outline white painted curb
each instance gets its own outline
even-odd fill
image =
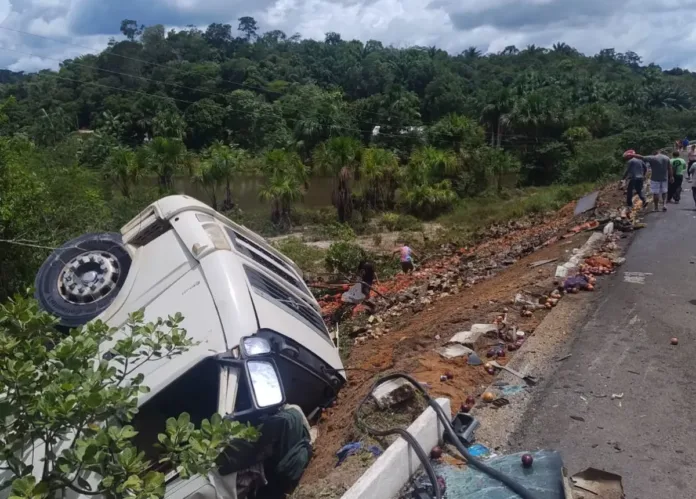
[[[420,468],[421,464],[416,454],[409,446],[406,441],[399,437],[373,464],[349,490],[343,495],[341,499],[386,499],[395,497],[413,474]],[[445,428],[438,419],[434,410],[428,407],[407,430],[412,435],[425,451],[429,455],[431,449],[440,442]],[[439,398],[435,400],[443,409],[446,415],[451,415],[450,400],[446,398]]]

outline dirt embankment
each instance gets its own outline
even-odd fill
[[[336,405],[324,414],[319,424],[319,433],[314,456],[293,498],[336,498],[349,488],[371,462],[372,458],[362,455],[351,458],[337,469],[335,453],[347,443],[365,438],[353,425],[354,409],[380,374],[398,371],[407,372],[430,387],[431,395],[451,398],[452,408],[458,408],[470,394],[478,396],[494,377],[483,369],[468,366],[465,358],[445,359],[436,352],[453,334],[466,329],[474,323],[491,323],[507,309],[515,325],[530,335],[547,314],[546,310],[538,310],[530,317],[522,317],[519,308],[512,303],[516,293],[523,291],[532,294],[547,294],[554,286],[556,264],[551,263],[531,269],[530,264],[543,260],[568,260],[573,249],[582,245],[590,235],[587,231],[569,232],[579,221],[573,217],[574,202],[555,213],[532,221],[518,221],[503,227],[491,228],[492,237],[474,248],[453,250],[449,255],[426,264],[412,276],[401,276],[380,285],[379,290],[394,300],[397,304],[378,311],[370,324],[361,314],[351,328],[354,344],[345,363],[348,370],[348,383],[341,392]],[[614,187],[604,189],[600,195],[599,211],[607,212],[620,206],[622,194]],[[453,374],[453,379],[443,382],[439,378],[447,371]],[[500,358],[499,363],[504,364],[508,358]],[[485,358],[484,349],[478,354]]]

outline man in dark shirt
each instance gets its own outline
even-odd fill
[[[645,163],[641,160],[635,157],[636,154],[634,150],[629,150],[624,153],[624,158],[628,159],[624,175],[624,179],[627,179],[627,206],[632,209],[633,207],[633,195],[634,191],[639,197],[642,203],[643,208],[647,207],[647,202],[644,196],[643,191],[644,180],[647,170]]]
[[[650,166],[651,170],[651,189],[653,196],[654,210],[658,211],[660,199],[662,200],[663,211],[667,211],[666,205],[668,189],[668,185],[674,181],[673,171],[670,158],[658,150],[653,155],[644,157],[636,154],[636,158],[645,160]]]

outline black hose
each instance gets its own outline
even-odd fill
[[[403,373],[393,373],[380,378],[373,386],[370,392],[360,405],[356,413],[356,423],[360,424],[358,415],[360,408],[377,386],[389,380],[400,378],[405,379],[411,383],[426,399],[429,406],[433,408],[439,420],[443,423],[445,430],[450,437],[457,449],[466,459],[469,464],[484,473],[499,481],[509,488],[523,499],[535,499],[535,497],[522,485],[501,472],[483,463],[472,456],[461,442],[455,432],[451,424],[450,418],[446,415],[440,405],[434,400],[430,396],[420,383],[410,376]],[[433,469],[428,461],[431,470]],[[433,483],[436,484],[436,478]]]
[[[372,427],[362,421],[360,414],[362,407],[368,400],[375,388],[389,379],[393,379],[393,375],[389,375],[376,382],[368,393],[362,400],[358,406],[355,413],[355,421],[357,426],[365,430],[372,435],[377,436],[384,437],[392,435],[399,435],[412,447],[424,468],[432,484],[436,499],[442,499],[442,495],[436,475],[431,463],[429,457],[414,437],[406,430],[397,427],[384,430],[379,430]]]

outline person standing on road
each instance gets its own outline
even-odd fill
[[[677,151],[673,151],[673,158],[671,161],[671,165],[673,172],[674,181],[669,184],[667,202],[674,201],[677,205],[680,201],[682,188],[683,177],[687,167],[685,160],[680,157],[680,153]]]
[[[689,141],[688,137],[685,137],[682,141],[682,150],[687,150],[689,146]]]
[[[648,203],[644,196],[643,192],[644,180],[647,170],[645,163],[641,160],[637,158],[634,150],[629,150],[624,153],[624,159],[627,159],[626,171],[623,178],[627,180],[627,205],[629,209],[633,209],[633,196],[634,192],[638,195],[642,203],[642,207],[646,208]]]
[[[689,183],[692,179],[692,175],[694,166],[693,166],[696,161],[696,143],[695,145],[691,145],[688,154],[688,165],[687,176]]]
[[[653,155],[647,156],[635,155],[636,158],[644,160],[650,165],[651,171],[651,190],[653,195],[654,211],[658,211],[660,198],[662,201],[662,211],[667,211],[666,203],[668,190],[668,185],[674,181],[670,158],[657,149]]]
[[[393,253],[400,253],[400,259],[402,270],[406,274],[414,270],[413,258],[415,255],[410,247],[406,243],[402,247]]]

